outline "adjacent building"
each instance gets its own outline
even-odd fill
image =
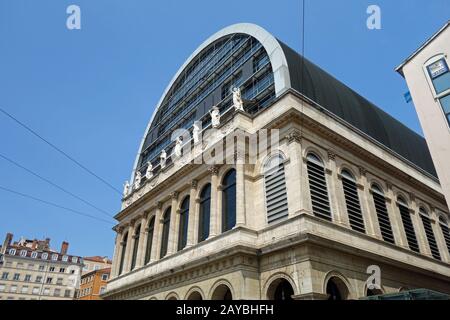
[[[101,296],[106,290],[108,280],[110,276],[111,268],[97,269],[83,274],[81,278],[80,287],[77,298],[79,300],[101,300]]]
[[[450,205],[450,93],[450,20],[437,32],[399,66],[397,70],[406,80],[420,121],[444,192],[448,205]]]
[[[98,270],[111,268],[112,261],[107,257],[97,256],[94,256],[90,257],[84,257],[83,259],[84,263],[82,272],[82,276],[93,271],[98,271]]]
[[[72,300],[79,285],[79,281],[83,262],[81,257],[68,254],[69,243],[63,242],[60,251],[53,250],[50,246],[50,239],[40,240],[31,240],[23,238],[16,242],[13,242],[13,235],[8,233],[3,244],[0,249],[0,300]]]
[[[450,294],[450,249],[449,212],[425,139],[300,55],[262,28],[252,24],[238,24],[223,29],[204,42],[181,67],[163,94],[144,135],[132,174],[132,182],[125,187],[122,209],[116,216],[118,223],[111,277],[103,297],[109,299],[173,300],[230,299],[354,299],[418,289]],[[369,273],[380,271],[374,283],[368,283]],[[252,160],[256,147],[259,156]]]

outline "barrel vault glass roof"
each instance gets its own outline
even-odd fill
[[[171,146],[171,131],[181,128],[191,129],[194,121],[202,121],[204,129],[209,123],[208,111],[216,104],[222,112],[231,107],[231,87],[236,86],[241,88],[244,99],[250,101],[246,106],[247,112],[254,113],[270,105],[273,100],[289,89],[294,89],[314,101],[321,106],[435,177],[436,173],[425,139],[308,60],[258,26],[251,24],[237,24],[226,28],[218,32],[200,46],[179,70],[167,88],[160,101],[146,130],[135,164],[134,172],[138,170],[144,171],[149,160],[157,169],[159,155],[163,148],[170,154]]]

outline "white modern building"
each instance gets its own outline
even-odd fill
[[[393,293],[419,288],[450,294],[450,247],[449,212],[425,140],[417,134],[278,40],[264,29],[252,24],[236,24],[219,31],[201,45],[179,70],[163,94],[143,137],[132,174],[132,182],[125,187],[121,212],[116,215],[118,223],[111,278],[103,297],[107,299],[336,299],[358,299],[373,295]],[[232,143],[243,132],[249,135],[244,148],[235,148]],[[380,270],[380,279],[368,287],[369,269]],[[174,138],[174,131],[181,128],[189,131],[189,136],[177,142]],[[228,162],[206,161],[219,155],[225,146]],[[265,152],[254,163],[250,160],[254,146]],[[271,141],[266,148],[266,133]]]
[[[448,205],[450,206],[450,68],[450,21],[436,33],[398,67],[397,71],[405,78],[408,85],[432,156]]]

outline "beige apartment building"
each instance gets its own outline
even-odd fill
[[[445,195],[447,202],[450,205],[450,97],[450,21],[428,40],[396,69],[406,80],[421,124]]]
[[[107,257],[97,256],[94,256],[90,257],[83,257],[83,266],[82,275],[84,275],[93,271],[97,271],[98,270],[111,268],[112,261]]]
[[[118,223],[111,277],[104,298],[111,299],[173,300],[228,299],[360,299],[368,296],[400,292],[419,288],[450,294],[450,249],[449,212],[425,140],[358,94],[291,49],[265,30],[253,24],[237,24],[221,30],[202,44],[178,71],[164,93],[147,128],[138,153],[130,184],[125,185],[121,212],[116,217]],[[189,130],[190,137],[175,140],[173,131],[180,128]],[[235,138],[239,141],[242,132],[248,135],[244,148],[232,144]],[[370,270],[380,270],[378,281],[368,282]],[[255,162],[250,159],[255,145],[261,153]],[[225,153],[227,162],[217,160]]]
[[[23,238],[16,242],[13,242],[13,235],[8,233],[3,244],[0,249],[0,300],[72,300],[79,285],[82,263],[82,258],[68,254],[69,243],[65,242],[62,243],[61,250],[57,251],[50,248],[50,239],[40,240],[29,240]]]

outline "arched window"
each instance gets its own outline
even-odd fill
[[[215,289],[212,295],[211,300],[222,300],[224,301],[229,300],[233,300],[232,294],[230,289],[227,285],[223,284],[221,284]]]
[[[282,301],[289,301],[293,300],[292,297],[294,295],[294,291],[292,286],[288,280],[284,279],[277,279],[269,286],[267,295],[269,300]]]
[[[148,232],[146,248],[145,259],[145,264],[147,264],[150,262],[151,258],[153,241],[154,232],[155,224],[155,217],[153,217],[150,221],[149,225],[148,226]]]
[[[329,221],[332,221],[330,205],[324,165],[323,164],[322,160],[313,154],[308,154],[307,159],[307,167],[312,205],[314,215]]]
[[[189,208],[190,198],[188,195],[183,201],[181,206],[180,209],[179,232],[178,243],[178,250],[181,250],[185,248],[187,244],[189,216]]]
[[[167,255],[168,245],[170,227],[170,223],[171,207],[170,207],[168,208],[167,208],[163,216],[162,237],[160,254],[160,258],[162,258]]]
[[[236,171],[233,169],[227,173],[223,179],[222,183],[223,187],[222,192],[222,232],[228,231],[234,228],[236,224]]]
[[[211,185],[207,184],[202,190],[200,196],[200,204],[199,221],[198,238],[198,242],[201,242],[205,240],[209,237],[210,225],[210,221],[211,199]]]
[[[328,300],[339,301],[344,300],[348,300],[349,296],[349,291],[347,287],[343,281],[340,278],[336,277],[332,277],[327,283],[326,289],[326,293],[327,293],[329,297]]]
[[[379,225],[381,233],[383,240],[391,244],[395,244],[394,236],[393,235],[392,228],[386,204],[386,199],[384,194],[382,190],[378,185],[374,184],[371,189],[372,191],[372,195],[377,215]]]
[[[278,155],[271,158],[266,164],[264,168],[265,193],[266,201],[266,206],[268,222],[269,224],[288,217],[288,206],[286,186],[284,162],[283,158],[279,155]]]
[[[401,217],[403,226],[405,231],[408,244],[410,249],[414,251],[419,253],[420,252],[416,235],[414,226],[411,217],[410,210],[406,202],[402,197],[398,197],[397,202],[398,208],[400,212]]]
[[[422,220],[428,242],[432,255],[435,259],[441,260],[441,258],[439,250],[435,236],[433,230],[430,218],[428,213],[422,206],[419,210],[420,216]]]
[[[342,178],[342,182],[345,199],[346,206],[351,228],[356,231],[363,233],[365,233],[365,229],[363,217],[359,198],[358,189],[354,176],[347,170],[343,170],[341,174]]]
[[[141,226],[140,224],[135,230],[134,237],[133,235],[134,241],[133,250],[132,254],[131,269],[133,271],[136,266],[138,249],[139,247],[140,234]]]
[[[126,233],[122,239],[121,246],[120,262],[119,269],[119,275],[121,275],[123,273],[124,269],[124,263],[125,259],[126,247],[128,239],[128,233]]]
[[[450,231],[448,221],[442,216],[440,216],[439,221],[441,228],[445,241],[445,242],[450,255]]]

